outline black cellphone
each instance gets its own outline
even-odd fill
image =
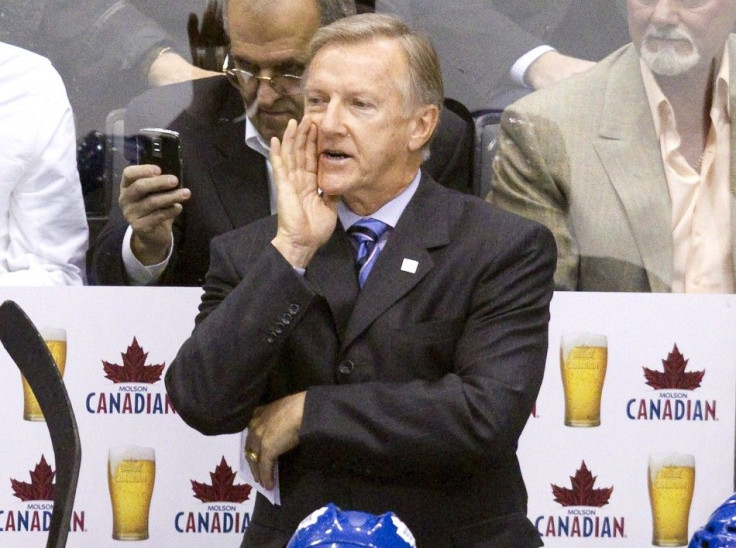
[[[171,130],[160,128],[144,128],[139,130],[136,139],[137,157],[136,161],[138,165],[145,164],[153,164],[159,166],[164,174],[175,175],[179,181],[179,187],[183,186],[183,166],[179,133]]]

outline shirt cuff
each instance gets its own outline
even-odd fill
[[[531,87],[526,80],[526,73],[531,65],[540,57],[544,54],[550,51],[556,51],[556,49],[547,45],[543,45],[535,48],[521,56],[511,67],[510,74],[512,80],[519,85],[527,88]]]
[[[142,264],[134,255],[131,248],[132,227],[128,226],[125,233],[122,245],[122,258],[125,270],[131,285],[151,285],[156,283],[160,278],[171,258],[173,250],[173,233],[171,236],[171,242],[167,256],[163,261],[157,264],[147,266]]]

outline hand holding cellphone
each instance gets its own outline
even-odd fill
[[[136,144],[137,156],[136,161],[137,165],[150,164],[159,166],[163,174],[175,175],[179,182],[178,189],[183,185],[183,166],[179,134],[178,132],[161,128],[142,128],[136,137]]]

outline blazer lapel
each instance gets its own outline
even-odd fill
[[[335,321],[339,340],[343,340],[344,333],[357,298],[359,290],[356,271],[353,260],[353,253],[347,236],[339,223],[330,240],[317,252],[306,269],[305,277],[320,295],[324,296],[328,303]]]
[[[245,144],[245,121],[233,122],[233,118],[243,113],[243,103],[239,93],[226,82],[231,89],[215,122],[214,146],[217,153],[213,159],[209,172],[223,207],[234,228],[243,226],[257,219],[270,215],[268,177],[265,158]]]
[[[429,183],[430,179],[423,174],[419,187],[390,236],[385,247],[379,256],[366,282],[359,295],[348,323],[343,344],[344,349],[387,309],[400,299],[422,280],[433,267],[433,262],[428,249],[449,244],[448,213],[439,205],[443,202],[437,188]]]
[[[644,266],[647,272],[651,291],[669,291],[671,286],[673,248],[671,232],[671,204],[657,137],[640,73],[639,60],[632,46],[613,67],[608,79],[598,137],[594,142],[595,149],[620,199],[627,216]]]

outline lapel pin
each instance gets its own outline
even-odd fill
[[[417,270],[418,266],[418,262],[415,260],[404,258],[401,266],[401,270],[408,273],[415,274]]]

